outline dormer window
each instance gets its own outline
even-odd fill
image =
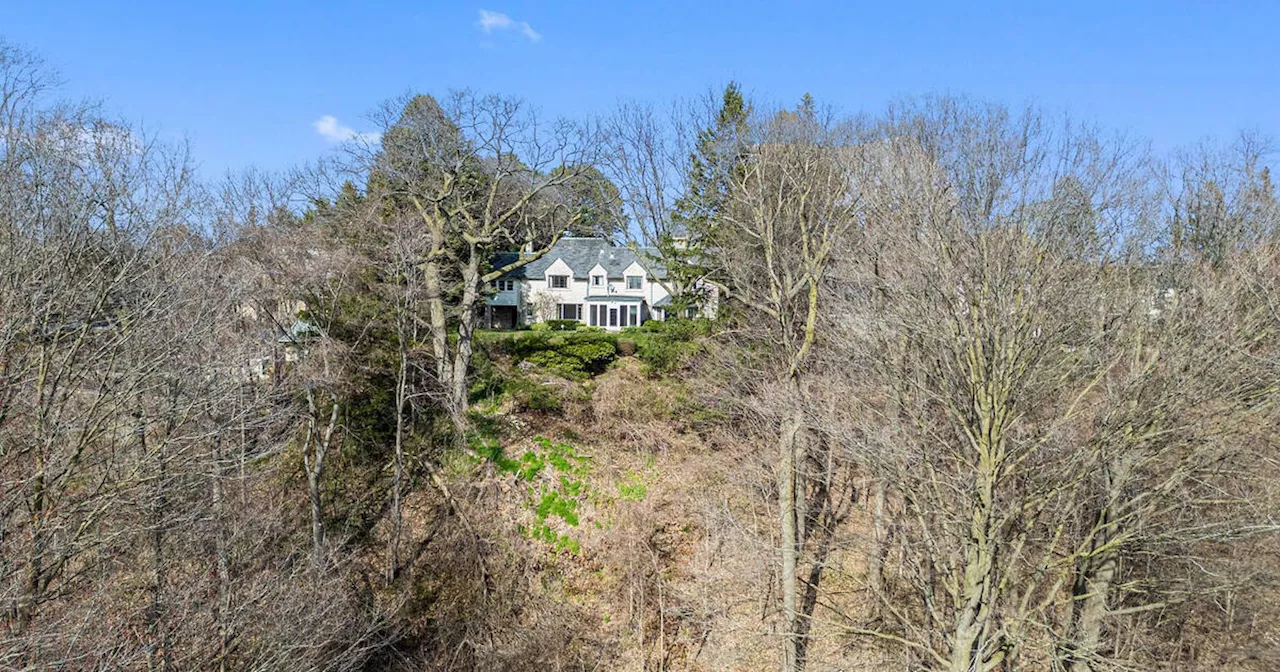
[[[603,285],[604,276],[600,275],[592,275],[592,286],[598,287]]]
[[[629,290],[640,290],[642,287],[643,276],[637,275],[628,275],[626,278],[626,288]]]
[[[495,283],[496,290],[500,292],[505,292],[514,291],[515,287],[515,280],[506,279],[504,280],[497,280]]]
[[[548,276],[550,287],[553,289],[566,289],[568,286],[568,280],[569,276],[565,275],[552,275]]]

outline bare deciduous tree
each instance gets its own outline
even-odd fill
[[[829,427],[843,427],[851,455],[888,483],[897,567],[877,588],[885,625],[850,624],[851,632],[898,643],[923,667],[954,670],[1005,669],[1021,664],[1097,670],[1133,653],[1103,643],[1108,624],[1124,615],[1164,609],[1169,603],[1153,598],[1155,576],[1122,558],[1145,557],[1146,567],[1201,555],[1161,546],[1173,539],[1226,539],[1267,518],[1235,507],[1255,485],[1219,479],[1253,459],[1229,449],[1263,441],[1269,412],[1262,386],[1239,383],[1267,376],[1255,353],[1266,327],[1223,319],[1240,311],[1236,280],[1210,280],[1208,267],[1195,267],[1193,284],[1210,283],[1187,294],[1164,291],[1176,268],[1149,257],[1158,205],[1146,188],[1145,156],[1130,143],[1071,125],[1052,131],[1036,113],[1013,117],[1002,109],[937,99],[890,119],[865,204],[874,264],[847,268],[839,343],[866,354],[844,372],[829,368],[829,382],[845,399],[863,402],[832,413]],[[1215,593],[1214,583],[1187,570],[1177,588],[1186,601]],[[1165,296],[1197,296],[1194,313],[1189,301],[1161,308]],[[1215,521],[1193,532],[1177,520]],[[1181,332],[1182,316],[1206,331]]]
[[[589,129],[562,122],[543,124],[521,101],[461,92],[450,95],[442,105],[426,95],[411,96],[387,102],[376,117],[383,130],[379,147],[357,151],[360,167],[371,174],[368,196],[384,212],[410,212],[418,218],[430,241],[419,264],[423,277],[425,318],[444,406],[451,415],[460,438],[465,429],[466,390],[479,309],[492,281],[541,257],[564,233],[595,214],[580,199],[598,174],[593,166],[598,146]],[[497,267],[492,266],[496,253],[520,248],[521,254]]]
[[[709,234],[710,279],[723,288],[725,296],[746,313],[745,348],[770,353],[754,362],[763,376],[757,382],[764,403],[761,408],[776,426],[784,670],[803,670],[808,633],[824,562],[827,525],[819,525],[839,509],[839,498],[830,486],[835,475],[818,432],[807,417],[813,350],[828,322],[828,281],[836,262],[835,255],[856,248],[851,239],[858,234],[856,179],[861,155],[849,149],[856,143],[852,128],[820,115],[808,100],[798,109],[752,120],[747,136],[735,139],[744,158],[727,179],[726,198]],[[806,551],[811,555],[811,570],[800,575]]]

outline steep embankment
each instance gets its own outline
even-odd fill
[[[490,349],[473,396],[475,419],[483,431],[474,444],[492,457],[491,477],[483,488],[494,505],[490,522],[501,528],[509,558],[519,558],[525,588],[542,604],[540,619],[553,612],[565,621],[556,633],[564,648],[544,664],[572,668],[594,657],[602,670],[764,670],[776,666],[779,647],[773,633],[775,609],[775,512],[769,456],[707,398],[696,393],[688,372],[673,369],[656,376],[652,345],[640,342],[641,357],[622,357],[599,367],[595,375],[575,369],[558,356],[506,343]],[[837,603],[856,606],[861,565],[851,553],[836,551],[828,577]],[[860,669],[874,664],[867,651],[812,650],[811,669]],[[561,339],[551,350],[573,352],[572,339]],[[627,353],[638,348],[623,338],[618,349]],[[829,628],[818,622],[814,633]]]

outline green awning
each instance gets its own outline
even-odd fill
[[[594,303],[614,302],[623,303],[638,303],[644,301],[644,297],[637,296],[615,295],[601,295],[597,296],[588,296],[583,301]]]

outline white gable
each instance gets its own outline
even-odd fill
[[[556,275],[567,275],[573,278],[574,274],[572,269],[563,259],[557,258],[546,270],[545,275],[549,276]]]
[[[647,276],[649,275],[645,268],[637,262],[633,262],[624,270],[623,275],[625,276],[634,275]]]
[[[587,294],[596,296],[609,294],[609,284],[607,271],[601,264],[597,263],[588,273],[589,279],[588,283]],[[598,285],[596,283],[596,278],[600,281]]]

